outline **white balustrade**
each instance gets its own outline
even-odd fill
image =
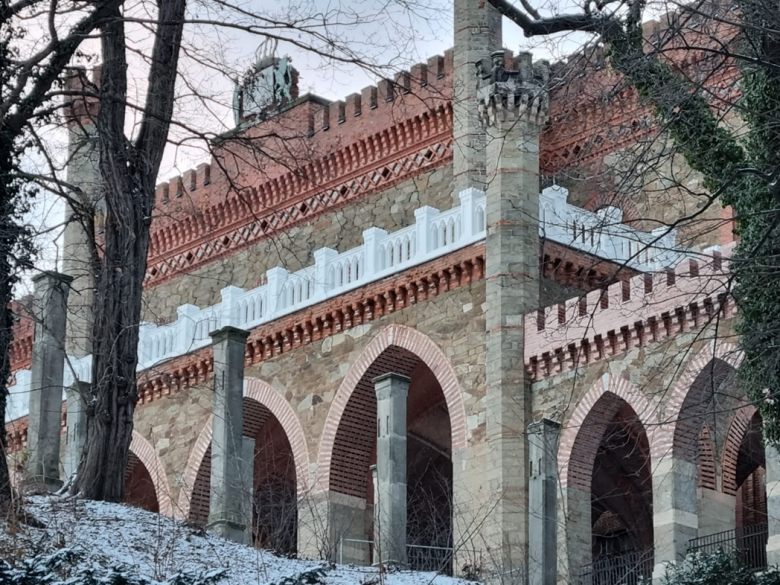
[[[337,291],[340,291],[351,288],[365,280],[364,275],[365,268],[364,253],[364,246],[360,246],[336,256],[328,263],[326,284],[328,293],[332,294]]]
[[[395,271],[400,270],[415,259],[417,250],[417,233],[416,226],[410,226],[390,234],[386,234],[379,244],[379,263],[377,267],[379,271],[384,271],[391,270]]]
[[[207,346],[211,343],[210,333],[226,325],[249,329],[435,258],[484,239],[486,232],[485,194],[474,188],[460,192],[461,205],[444,212],[428,206],[415,210],[415,224],[391,233],[373,226],[363,232],[364,244],[341,253],[328,248],[314,250],[314,264],[292,274],[283,267],[270,268],[266,273],[265,284],[247,291],[231,285],[222,290],[220,303],[201,309],[193,305],[182,305],[177,310],[177,321],[164,325],[141,323],[139,332],[138,371],[144,370],[164,361]],[[540,194],[540,236],[610,261],[621,262],[640,270],[657,270],[678,264],[687,251],[675,247],[675,233],[661,228],[647,234],[622,223],[622,213],[614,207],[592,212],[567,204],[567,190],[560,187],[549,187]],[[16,384],[12,386],[7,421],[26,414],[29,389],[29,371],[16,372]],[[66,386],[73,382],[72,367],[80,380],[88,381],[91,376],[91,356],[77,360],[70,359],[71,366],[66,368]]]

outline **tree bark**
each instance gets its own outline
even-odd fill
[[[138,397],[136,379],[137,354],[143,290],[156,179],[166,142],[174,101],[174,88],[186,0],[164,0],[159,3],[159,19],[152,56],[149,78],[149,88],[140,129],[134,142],[124,135],[127,94],[127,66],[124,27],[119,9],[102,31],[103,62],[100,92],[100,108],[97,125],[102,186],[106,206],[104,247],[97,271],[97,282],[93,310],[93,382],[87,408],[87,439],[84,455],[72,490],[87,498],[117,502],[123,498],[125,474],[133,428],[133,415]]]

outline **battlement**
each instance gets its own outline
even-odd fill
[[[194,169],[190,169],[186,171],[181,175],[172,178],[167,182],[160,183],[156,186],[155,195],[155,201],[159,204],[165,205],[172,199],[178,199],[182,197],[187,193],[193,192],[200,188],[209,186],[211,183],[211,165],[208,163],[201,163]]]
[[[99,86],[101,75],[101,68],[97,66],[88,70],[82,67],[68,68],[64,91],[66,91],[64,117],[68,125],[83,125],[94,124],[99,108],[99,101],[95,94]]]
[[[728,297],[728,284],[731,277],[726,256],[730,255],[733,245],[721,249],[717,247],[698,255],[689,254],[673,268],[652,273],[639,274],[628,281],[618,282],[603,290],[595,290],[589,293],[526,315],[524,324],[526,341],[524,361],[532,379],[544,378],[635,347],[639,347],[700,327],[719,312],[729,317],[735,309]]]
[[[344,100],[336,100],[314,114],[312,132],[327,132],[337,129],[341,132],[348,132],[352,126],[370,124],[374,121],[387,122],[386,115],[405,114],[404,108],[419,100],[451,98],[452,87],[451,76],[453,69],[453,50],[449,49],[443,55],[436,55],[428,59],[427,63],[416,64],[410,70],[397,72],[392,80],[383,78],[377,85],[365,87],[358,93],[349,94]],[[402,109],[397,111],[399,104]]]
[[[335,182],[417,145],[423,150],[431,136],[449,133],[452,127],[451,96],[452,50],[414,66],[410,70],[398,72],[393,80],[382,80],[376,85],[332,103],[316,96],[305,95],[290,103],[268,118],[255,118],[220,139],[215,145],[214,159],[158,185],[156,189],[156,214],[152,240],[152,256],[166,252],[171,242],[183,243],[186,239],[202,237],[218,226],[224,226],[226,217],[246,216],[246,206],[250,205],[253,213],[276,207],[326,184]],[[242,163],[242,168],[234,168],[237,160],[253,160],[252,142],[291,160],[272,161],[260,168],[248,167],[248,163]],[[406,173],[380,170],[379,179],[372,180],[371,185],[380,186]],[[294,217],[308,214],[304,212],[290,210]],[[244,135],[250,140],[242,145]]]

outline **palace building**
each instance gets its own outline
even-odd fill
[[[455,48],[337,102],[298,92],[298,74],[288,59],[265,54],[235,89],[235,129],[215,142],[212,160],[157,188],[139,349],[138,400],[127,476],[126,502],[207,527],[226,537],[288,555],[363,564],[380,563],[536,585],[616,583],[630,575],[657,575],[688,552],[721,545],[747,551],[745,558],[756,568],[780,560],[780,526],[767,517],[780,503],[770,487],[780,480],[779,455],[761,443],[761,417],[740,392],[734,373],[741,360],[732,328],[736,308],[726,293],[732,237],[729,210],[705,209],[692,227],[668,228],[700,207],[697,175],[657,146],[658,167],[644,173],[625,162],[661,141],[648,111],[627,88],[612,92],[614,77],[597,57],[552,65],[501,49],[501,19],[486,1],[454,0]],[[84,438],[86,414],[78,390],[91,381],[90,290],[83,230],[74,221],[67,228],[62,273],[44,273],[35,279],[34,318],[21,311],[12,352],[14,377],[6,426],[14,469],[54,485],[74,472]],[[89,192],[96,179],[90,105],[70,111],[70,179]],[[735,91],[732,70],[709,80],[717,96]],[[689,187],[671,183],[659,168]]]

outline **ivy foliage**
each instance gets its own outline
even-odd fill
[[[742,28],[736,44],[746,58],[735,60],[740,69],[742,97],[737,110],[745,125],[745,135],[738,136],[723,126],[705,97],[656,55],[645,53],[641,24],[625,22],[608,37],[610,64],[635,87],[641,99],[653,107],[655,116],[689,166],[703,175],[705,188],[736,211],[736,231],[739,241],[732,258],[732,292],[738,307],[736,330],[745,357],[739,372],[741,386],[763,416],[765,440],[780,445],[780,227],[780,78],[780,37],[773,39],[770,31],[778,29],[767,25],[766,5],[753,0],[741,5]]]

